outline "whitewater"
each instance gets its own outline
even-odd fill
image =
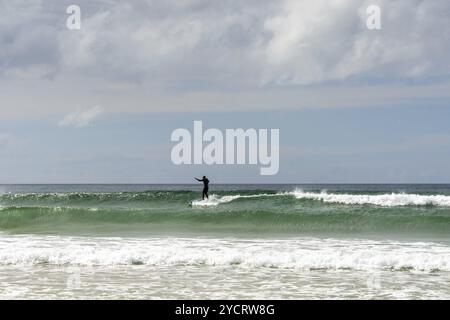
[[[212,194],[209,199],[201,200],[194,200],[192,203],[193,206],[215,206],[221,204],[230,202],[239,199],[243,199],[280,196],[294,196],[298,199],[306,199],[322,201],[328,203],[357,204],[361,205],[368,204],[388,207],[413,205],[418,206],[434,205],[439,206],[450,206],[450,196],[444,195],[422,195],[416,194],[396,193],[375,195],[353,194],[337,194],[327,193],[326,191],[318,192],[305,192],[301,190],[296,190],[291,192],[284,192],[276,194],[233,195],[223,196],[222,197]]]
[[[381,270],[411,270],[427,272],[450,271],[450,247],[439,243],[361,240],[324,239],[306,238],[276,240],[258,239],[246,240],[229,238],[225,239],[203,238],[162,238],[142,239],[117,237],[95,238],[77,237],[2,235],[0,239],[0,265],[20,265],[24,266],[39,265],[111,266],[126,265],[169,266],[173,265],[192,266],[225,266],[277,268],[308,270],[322,269]]]

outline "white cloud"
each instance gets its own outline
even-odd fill
[[[0,59],[9,62],[0,68],[5,75],[18,76],[24,75],[41,77],[46,74],[94,76],[112,81],[165,84],[171,88],[187,82],[195,86],[227,85],[294,84],[309,84],[360,77],[371,79],[397,80],[450,75],[450,60],[447,53],[450,49],[450,2],[446,0],[362,0],[274,0],[213,2],[205,0],[169,1],[165,0],[107,1],[78,1],[82,11],[82,27],[80,31],[70,31],[57,24],[65,17],[65,7],[53,1],[41,2],[29,8],[23,6],[23,1],[0,0],[0,7],[11,13],[1,24],[5,32],[1,45]],[[371,31],[366,28],[366,7],[375,4],[381,5],[382,30]]]
[[[14,105],[14,108],[0,108],[0,114],[42,112],[65,112],[87,103],[106,105],[118,112],[175,110],[192,111],[205,108],[212,110],[229,110],[236,105],[254,108],[312,107],[343,106],[361,87],[364,93],[372,84],[378,100],[391,94],[389,87],[409,87],[408,93],[384,103],[391,104],[409,97],[417,85],[448,85],[450,78],[450,1],[446,0],[279,0],[218,1],[200,0],[136,0],[131,2],[98,0],[77,0],[82,12],[82,27],[78,32],[65,29],[65,3],[58,1],[41,1],[28,8],[25,1],[0,0],[0,12],[5,12],[0,20],[0,88],[0,105]],[[374,3],[381,6],[382,30],[371,31],[366,28],[366,8]],[[300,94],[289,101],[278,90],[288,87]],[[309,101],[326,99],[318,104]],[[339,91],[337,100],[332,93]],[[71,102],[62,101],[66,95]],[[28,94],[23,97],[24,87]],[[308,92],[310,85],[316,86]],[[277,103],[280,96],[284,101]]]
[[[84,26],[80,33],[65,33],[60,38],[59,47],[62,54],[60,62],[62,70],[106,76],[116,81],[136,81],[140,83],[156,83],[170,86],[189,85],[193,86],[268,85],[306,85],[334,81],[343,81],[356,77],[365,84],[374,80],[393,81],[444,76],[450,76],[450,60],[447,53],[450,49],[450,19],[450,2],[446,0],[425,1],[421,0],[314,0],[297,0],[245,2],[230,1],[225,4],[201,0],[193,0],[182,3],[171,1],[136,1],[132,3],[117,2],[104,11],[97,12],[85,18]],[[370,31],[366,25],[366,8],[376,2],[382,9],[382,30]]]
[[[448,19],[450,11],[450,2],[443,0],[430,1],[414,0],[367,0],[363,1],[357,0],[285,0],[277,13],[265,21],[264,27],[271,35],[269,40],[262,48],[267,66],[264,70],[263,78],[267,83],[298,84],[312,84],[330,81],[341,81],[356,78],[363,82],[373,81],[424,80],[430,77],[450,76],[450,60],[446,54],[450,49],[450,20]],[[366,8],[375,3],[381,6],[382,30],[368,31],[365,22],[367,18]]]
[[[103,108],[99,106],[94,107],[89,109],[82,110],[78,110],[65,116],[63,120],[59,122],[58,126],[71,126],[79,128],[85,127],[92,123],[96,119],[104,112]]]

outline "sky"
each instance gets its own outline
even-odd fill
[[[289,0],[207,1],[137,0],[128,2],[107,0],[38,1],[0,0],[0,184],[19,183],[191,183],[193,176],[207,175],[215,183],[450,183],[450,2],[446,0],[423,1],[419,0]],[[260,176],[258,165],[174,165],[170,158],[172,146],[171,133],[178,128],[193,130],[193,120],[201,120],[205,128],[231,129],[236,128],[275,128],[280,130],[280,171],[274,176]],[[75,4],[81,8],[81,29],[69,30],[66,26],[68,6]],[[381,30],[369,30],[366,23],[369,16],[366,10],[371,5],[380,6]]]

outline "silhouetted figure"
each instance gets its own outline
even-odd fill
[[[209,181],[207,177],[205,176],[201,179],[194,178],[198,181],[201,182],[203,182],[204,186],[202,194],[202,198],[204,201],[205,195],[208,200],[209,198],[208,193],[209,185]]]

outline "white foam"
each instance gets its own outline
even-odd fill
[[[209,196],[209,199],[201,200],[196,200],[192,201],[192,206],[216,206],[223,203],[228,203],[240,198],[256,198],[263,197],[278,196],[283,194],[265,194],[243,195],[226,195],[221,197],[214,194],[213,194]]]
[[[209,199],[192,201],[192,206],[216,206],[220,204],[232,202],[237,199],[244,198],[274,197],[279,196],[294,196],[298,199],[305,199],[318,200],[327,203],[356,204],[361,205],[368,204],[388,207],[413,205],[420,206],[430,205],[441,206],[450,206],[450,196],[444,195],[426,195],[399,193],[381,194],[377,195],[357,194],[335,194],[324,191],[320,192],[305,192],[299,189],[291,192],[282,192],[275,194],[232,195],[227,195],[223,196],[211,195]]]
[[[200,200],[196,200],[192,201],[192,206],[216,206],[221,203],[227,203],[232,201],[240,197],[239,195],[231,196],[224,196],[220,197],[213,194],[209,196],[209,199]]]
[[[62,265],[95,265],[106,266],[140,264],[151,266],[188,265],[196,266],[227,266],[260,268],[264,267],[298,269],[328,269],[383,270],[450,271],[450,246],[431,242],[399,242],[359,240],[322,239],[310,238],[278,240],[201,239],[197,238],[155,238],[149,239],[127,238],[95,238],[77,237],[0,235],[0,265],[32,265],[39,264]]]
[[[320,200],[327,203],[358,204],[362,205],[365,204],[369,204],[383,206],[400,206],[415,205],[420,206],[427,205],[446,206],[450,206],[450,196],[442,195],[425,195],[413,194],[397,193],[374,195],[365,195],[343,194],[335,194],[324,192],[319,193],[309,192],[305,192],[301,190],[297,190],[291,193],[298,199],[305,199]]]

